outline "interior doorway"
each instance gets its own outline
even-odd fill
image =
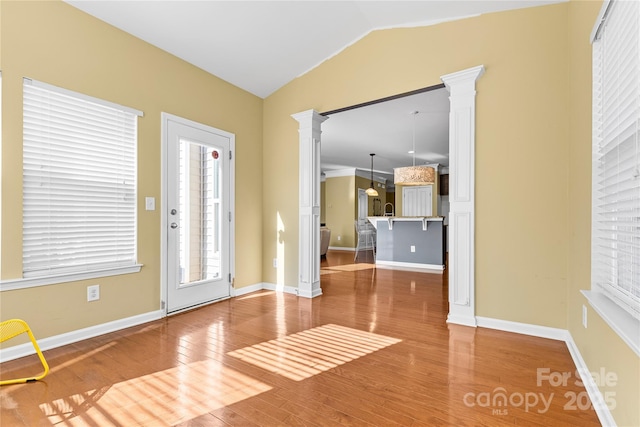
[[[450,127],[449,145],[451,154],[450,167],[450,230],[451,238],[449,244],[449,313],[447,322],[471,326],[477,326],[475,315],[475,125],[476,80],[485,72],[484,65],[474,67],[442,76],[441,78],[450,94]],[[320,164],[321,127],[326,118],[311,109],[291,116],[300,122],[299,131],[300,157],[299,172],[301,193],[310,189],[312,194],[320,193],[320,172],[318,167],[307,167]],[[320,260],[309,256],[310,250],[301,250],[299,254],[299,266],[300,286],[305,284],[305,278],[319,278]],[[314,246],[313,242],[319,242],[319,213],[313,224],[299,228],[299,248]],[[308,203],[301,197],[299,208],[299,216],[301,225],[310,217]],[[309,297],[323,294],[318,281],[314,282],[313,295],[308,293]],[[314,227],[317,220],[318,227]]]
[[[358,215],[357,220],[365,220],[368,215],[368,196],[365,189],[358,188]]]

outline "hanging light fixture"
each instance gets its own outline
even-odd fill
[[[371,158],[371,182],[370,186],[371,187],[366,190],[366,194],[371,197],[377,197],[378,193],[374,187],[373,172],[373,157],[376,154],[372,153],[370,154]]]
[[[394,184],[398,185],[413,186],[435,184],[435,168],[424,166],[415,166],[415,132],[416,134],[415,127],[416,117],[419,112],[415,111],[411,113],[413,116],[413,148],[412,152],[413,156],[413,165],[408,167],[394,168]]]

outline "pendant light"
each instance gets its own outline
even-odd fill
[[[370,154],[371,158],[371,182],[370,186],[371,187],[366,190],[366,194],[371,197],[377,197],[378,193],[374,187],[373,172],[373,157],[376,154],[372,153]]]
[[[413,116],[413,148],[412,152],[413,156],[413,165],[408,167],[394,168],[394,184],[398,185],[413,186],[435,184],[435,169],[431,167],[419,166],[415,165],[415,132],[416,115],[420,113],[417,110],[411,113]]]

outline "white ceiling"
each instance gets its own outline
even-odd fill
[[[568,0],[457,0],[299,1],[128,0],[66,0],[69,4],[172,54],[263,99],[295,78],[309,71],[374,30],[398,27],[423,26],[480,14],[563,2]],[[370,153],[375,153],[374,168],[378,174],[391,174],[394,167],[410,165],[413,159],[408,152],[412,146],[413,111],[421,112],[416,117],[416,164],[433,163],[448,165],[448,95],[445,88],[409,97],[334,114],[323,125],[322,170],[356,168],[370,170]]]
[[[445,88],[439,89],[366,106],[333,114],[322,125],[322,171],[351,168],[369,170],[371,166],[370,153],[375,153],[374,162],[374,172],[392,180],[393,168],[413,165],[413,155],[409,153],[413,146],[413,132],[415,119],[415,165],[437,163],[444,166],[449,165],[448,134],[449,94]]]
[[[127,0],[66,0],[69,4],[170,53],[260,97],[266,97],[295,78],[307,72],[374,30],[398,27],[422,26],[479,14],[562,2],[568,0],[487,0],[339,1],[247,1]]]

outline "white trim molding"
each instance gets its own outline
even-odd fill
[[[363,170],[355,168],[344,168],[346,169],[327,170],[323,172],[325,179],[328,178],[345,177],[356,176],[370,180],[371,176],[371,172],[368,170]],[[373,177],[374,181],[384,185],[386,185],[387,181],[386,177],[375,175],[375,170]]]
[[[640,321],[636,319],[630,314],[623,310],[615,303],[605,295],[599,292],[582,290],[581,292],[587,300],[589,304],[600,316],[633,351],[640,357]]]
[[[375,260],[376,267],[385,268],[394,268],[400,270],[421,272],[428,273],[443,274],[444,269],[444,265],[427,264],[406,262],[395,261]]]
[[[589,374],[590,371],[569,331],[566,331],[566,337],[565,341],[573,361],[576,366],[577,370],[580,374],[582,382],[592,403],[594,409],[602,426],[607,427],[615,427],[617,424],[611,413],[601,392],[593,376]]]
[[[274,291],[278,293],[285,293],[295,295],[299,295],[298,288],[290,286],[282,285],[280,285],[272,283],[264,282],[266,283],[262,283],[262,286],[263,290],[267,290]]]
[[[140,264],[131,264],[133,265],[107,268],[98,270],[71,272],[53,276],[47,276],[23,278],[0,281],[0,292],[5,291],[22,289],[43,286],[66,283],[71,282],[99,278],[128,274],[138,273],[144,265]]]
[[[355,176],[356,172],[356,168],[346,168],[344,169],[327,170],[323,172],[325,178],[331,178],[342,177]]]
[[[313,110],[309,110],[292,115],[292,117],[299,122],[299,211],[298,286],[298,295],[308,298],[313,298],[322,294],[320,283],[320,167],[321,124],[328,118]]]
[[[355,252],[355,247],[345,247],[329,246],[328,249],[331,250],[342,251]]]
[[[242,287],[234,290],[234,297],[238,297],[263,290],[274,291],[280,293],[286,293],[294,295],[298,295],[298,288],[291,286],[284,285],[280,285],[273,283],[266,282],[262,282],[251,285]]]
[[[166,317],[166,310],[158,310],[121,319],[89,327],[72,331],[54,336],[41,339],[38,339],[38,344],[41,350],[45,351],[120,330],[161,319]],[[290,286],[281,286],[274,283],[259,283],[232,290],[232,296],[237,297],[241,296],[262,290],[266,290],[298,295],[298,288]],[[0,363],[35,354],[35,350],[31,342],[26,343],[0,349]],[[184,311],[193,310],[192,306]],[[225,299],[221,299],[211,302],[218,302]],[[172,315],[182,313],[180,312],[172,313]]]
[[[242,296],[250,293],[259,291],[264,289],[263,283],[259,283],[251,285],[245,286],[238,288],[232,288],[231,291],[231,296],[234,297]]]
[[[476,80],[484,73],[484,65],[478,66],[440,77],[450,94],[450,122],[449,127],[450,170],[449,255],[449,314],[446,322],[475,327],[475,249],[475,119]]]
[[[532,336],[549,339],[565,341],[569,333],[566,329],[562,329],[542,326],[538,325],[528,324],[492,318],[477,316],[476,321],[478,327],[481,327]]]
[[[42,351],[48,350],[77,342],[105,334],[157,320],[163,318],[164,314],[162,310],[158,310],[97,325],[38,340],[38,345]],[[0,363],[30,355],[35,354],[35,350],[31,342],[14,346],[0,349]]]

